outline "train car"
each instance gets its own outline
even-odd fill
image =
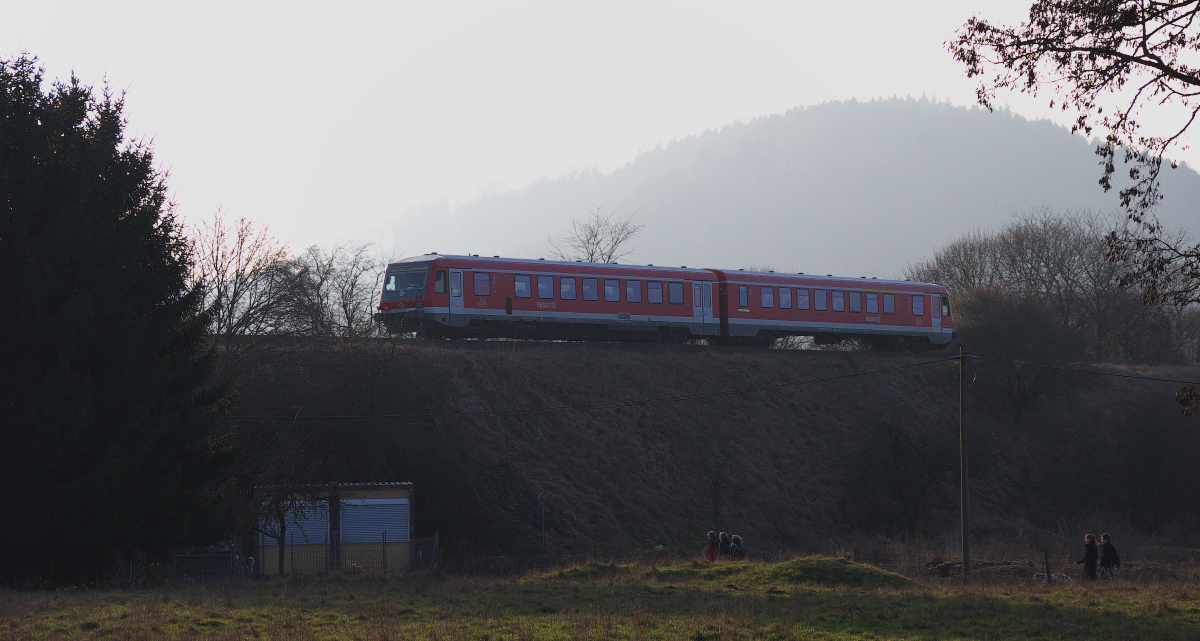
[[[783,336],[811,336],[819,343],[829,344],[848,339],[864,339],[875,349],[905,348],[910,349],[943,348],[954,336],[949,297],[945,288],[937,285],[916,282],[733,270],[713,270],[718,279],[718,311],[721,337],[731,342],[766,343]]]
[[[720,324],[714,316],[715,273],[709,270],[628,265],[443,255],[433,253],[388,264],[376,320],[383,322],[391,333],[416,332],[425,337],[475,338],[496,337],[577,340],[659,341],[719,336]]]
[[[656,341],[704,338],[720,343],[766,345],[784,336],[811,336],[819,343],[834,343],[849,339],[864,339],[875,349],[944,347],[954,335],[946,288],[926,283],[723,270],[513,259],[494,257],[440,255],[433,253],[388,264],[377,318],[393,333],[415,332],[426,337],[471,338],[495,337],[576,340]]]

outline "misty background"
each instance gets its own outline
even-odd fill
[[[633,218],[644,227],[627,262],[723,268],[768,266],[778,270],[853,276],[900,277],[906,265],[932,254],[949,241],[971,231],[995,229],[1009,223],[1016,214],[1040,208],[1116,213],[1118,182],[1108,194],[1096,184],[1101,174],[1094,143],[1048,120],[1030,120],[1015,114],[912,97],[824,103],[726,125],[659,146],[610,173],[591,168],[454,206],[446,198],[409,209],[379,237],[406,256],[430,252],[534,257],[549,256],[549,240],[570,233],[570,220],[581,220],[598,208]],[[1168,229],[1194,228],[1200,217],[1200,175],[1186,165],[1164,172],[1164,199],[1158,215]]]

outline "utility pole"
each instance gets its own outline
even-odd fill
[[[538,495],[538,499],[541,505],[541,545],[544,552],[545,549],[545,503],[547,498],[547,494],[539,491]]]
[[[968,461],[966,431],[966,374],[967,350],[965,345],[960,343],[958,360],[959,376],[959,434],[960,456],[960,498],[962,553],[962,565],[964,582],[969,582],[970,578],[969,516]]]

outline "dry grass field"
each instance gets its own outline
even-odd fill
[[[502,579],[457,577],[434,572],[394,576],[333,577],[194,585],[176,584],[128,589],[0,593],[0,639],[311,639],[315,640],[494,639],[1200,639],[1200,584],[1193,579],[1153,580],[1128,579],[1090,584],[1074,581],[1048,585],[1018,574],[989,578],[965,587],[959,580],[913,579],[841,558],[807,557],[775,563],[712,563],[693,561],[661,566],[590,563]]]

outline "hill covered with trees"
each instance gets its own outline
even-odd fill
[[[540,182],[455,207],[441,201],[403,214],[393,227],[390,241],[410,255],[429,251],[534,257],[551,254],[547,239],[569,233],[571,223],[598,207],[631,215],[645,227],[631,262],[717,267],[771,266],[778,270],[886,277],[899,276],[907,263],[932,254],[945,243],[973,230],[999,228],[1015,213],[1035,209],[1114,211],[1118,203],[1115,191],[1105,194],[1097,184],[1100,170],[1092,142],[1048,121],[1032,121],[1008,112],[959,107],[924,99],[835,102],[798,108],[692,136],[646,152],[610,174],[592,170]],[[1186,166],[1164,172],[1162,219],[1168,229],[1196,225],[1195,203],[1200,201],[1200,175]]]

